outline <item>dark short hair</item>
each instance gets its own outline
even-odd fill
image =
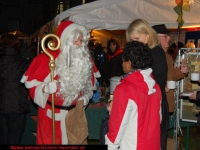
[[[120,47],[120,46],[117,40],[111,38],[107,43],[107,50],[108,54],[112,53],[110,49],[110,47],[111,43],[117,44],[116,45],[116,50],[115,51],[119,49]]]
[[[124,50],[122,56],[123,60],[126,62],[130,60],[132,64],[132,68],[135,69],[146,69],[150,67],[151,67],[153,60],[150,49],[147,44],[142,43],[137,41],[130,41],[132,42],[127,42],[124,48]]]
[[[6,34],[4,35],[0,38],[0,49],[5,48],[12,48],[19,49],[21,44],[20,40],[17,38],[18,37],[12,34]]]

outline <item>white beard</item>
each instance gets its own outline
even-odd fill
[[[80,93],[84,94],[89,92],[89,88],[91,85],[92,64],[90,57],[89,51],[86,47],[82,46],[84,47],[70,46],[72,47],[66,46],[61,52],[56,60],[56,68],[55,68],[58,75],[58,81],[60,84],[60,89],[57,96],[61,96],[65,101],[64,100],[64,105],[69,105],[78,97]]]

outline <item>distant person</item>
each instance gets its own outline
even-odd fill
[[[107,87],[110,86],[110,78],[115,76],[119,76],[123,75],[122,60],[122,54],[123,50],[120,47],[119,43],[114,39],[110,39],[107,43],[107,54],[105,60],[105,66],[103,75],[104,77],[104,81]]]
[[[177,43],[177,42],[173,43],[172,43],[169,48],[167,52],[171,57],[172,55],[173,60],[175,60],[177,58],[179,49],[183,48],[184,46],[184,44],[180,42]],[[182,49],[180,52],[181,55],[184,53]]]
[[[95,59],[94,56],[94,42],[93,41],[89,41],[88,44],[88,48],[91,56],[93,60]]]
[[[127,36],[126,34],[127,41],[137,41],[142,42],[149,45],[153,59],[153,62],[151,67],[153,71],[152,73],[155,80],[158,84],[160,87],[162,94],[162,113],[161,132],[161,150],[166,150],[168,133],[168,123],[169,119],[168,108],[168,104],[166,96],[165,89],[167,78],[167,63],[165,53],[160,45],[159,37],[158,36],[154,29],[150,26],[148,22],[142,19],[137,19],[130,23],[130,24],[127,29]]]
[[[160,88],[154,79],[152,75],[152,70],[151,68],[153,60],[150,49],[149,49],[148,45],[137,41],[133,41],[127,43],[124,48],[124,51],[122,55],[123,63],[123,70],[125,74],[122,79],[120,84],[117,85],[114,91],[114,97],[113,102],[109,105],[108,110],[110,110],[110,116],[108,124],[108,132],[105,137],[105,144],[108,145],[108,150],[114,150],[118,149],[127,150],[160,150],[160,133],[161,113],[160,115],[161,107],[161,102],[162,98]]]
[[[25,84],[20,83],[20,80],[29,65],[28,61],[20,55],[20,49],[19,49],[21,44],[19,40],[15,35],[11,34],[6,34],[8,35],[3,35],[0,39],[0,145],[19,145],[25,128],[26,122],[26,115],[30,110],[30,106],[29,108],[30,103],[28,99],[28,92],[24,85]]]
[[[181,68],[175,68],[174,66],[174,62],[172,57],[168,54],[168,50],[170,41],[169,31],[164,24],[160,24],[158,25],[153,26],[153,29],[157,32],[160,42],[161,46],[164,51],[166,55],[167,65],[168,65],[167,80],[166,82],[167,84],[167,81],[177,81],[183,79],[187,74],[189,70],[187,66],[188,65],[183,62],[185,61],[181,62]],[[169,89],[166,84],[165,88],[167,99],[169,107],[169,114],[172,115],[174,113],[175,109],[175,102],[174,89]]]
[[[99,82],[99,83],[101,86],[103,81],[101,80],[105,77],[103,75],[105,64],[105,60],[106,54],[103,47],[101,43],[96,43],[94,46],[94,51],[93,49],[94,54],[94,58],[95,64],[99,71],[102,76],[100,77],[102,78],[98,78]]]

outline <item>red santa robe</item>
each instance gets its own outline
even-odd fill
[[[20,82],[24,83],[29,90],[29,92],[30,96],[35,103],[39,106],[38,109],[37,130],[37,135],[36,144],[52,144],[52,113],[52,109],[51,105],[47,103],[47,100],[51,101],[52,96],[51,94],[47,94],[42,92],[42,87],[47,83],[51,81],[51,76],[49,66],[49,57],[45,54],[41,54],[35,57],[30,66],[23,76]],[[55,114],[55,118],[56,144],[67,144],[68,142],[66,133],[65,120],[68,111],[66,110],[55,108],[54,110]],[[90,93],[87,94],[88,98],[91,99],[93,94],[93,90],[97,89],[96,88],[96,83],[95,85],[96,78],[94,77],[100,77],[100,74],[95,65],[93,65],[93,73],[91,81]],[[54,95],[54,101],[55,105],[57,105],[62,106],[64,101],[64,100],[56,95],[57,91]],[[56,59],[60,52],[60,50],[56,50],[58,51],[50,51],[54,58]],[[55,71],[54,72],[54,79],[56,80],[58,77]]]

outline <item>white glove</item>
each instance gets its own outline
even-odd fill
[[[89,100],[88,96],[86,95],[82,96],[77,100],[81,101],[79,100],[84,100],[84,106],[86,106],[88,104]]]
[[[51,94],[56,92],[57,88],[57,82],[55,81],[51,82],[49,82],[45,85],[44,92],[48,94]]]
[[[93,91],[88,91],[90,92],[82,96],[77,100],[81,101],[79,100],[84,100],[84,107],[86,107],[88,105],[89,101],[92,97],[93,95]]]

